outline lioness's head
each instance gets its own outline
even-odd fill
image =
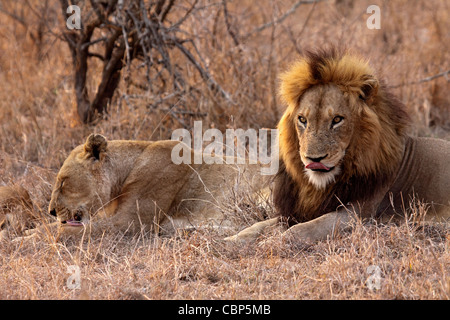
[[[74,226],[81,226],[89,221],[91,214],[94,214],[108,202],[111,191],[107,173],[104,170],[103,163],[107,157],[106,153],[107,147],[107,143],[106,138],[98,134],[91,134],[87,139],[84,145],[80,145],[73,150],[65,161],[58,174],[55,182],[49,207],[49,213],[55,216],[63,224]]]
[[[294,178],[302,176],[317,189],[323,189],[332,184],[340,177],[367,176],[396,165],[396,160],[402,155],[403,137],[408,118],[401,104],[385,90],[366,61],[358,57],[334,49],[308,54],[292,66],[281,78],[281,96],[289,105],[279,124],[280,134],[280,155],[286,166],[287,170]]]

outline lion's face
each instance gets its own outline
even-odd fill
[[[300,146],[299,151],[300,157],[305,167],[304,169],[311,183],[320,188],[325,188],[329,183],[334,181],[336,177],[341,172],[340,168],[353,134],[353,122],[352,115],[349,105],[349,101],[350,97],[342,92],[337,86],[331,84],[329,85],[321,85],[315,86],[305,91],[299,102],[294,119]]]
[[[65,161],[58,174],[55,182],[49,207],[49,213],[55,216],[63,224],[74,226],[81,226],[89,221],[90,217],[106,204],[109,200],[111,189],[108,177],[106,173],[103,169],[104,154],[106,149],[106,140],[100,135],[91,135],[87,140],[85,145],[79,146],[73,150],[69,156]]]

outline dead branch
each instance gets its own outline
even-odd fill
[[[231,104],[235,104],[234,103],[231,98],[229,93],[222,89],[220,85],[216,82],[215,81],[206,70],[202,68],[202,67],[187,48],[184,47],[183,44],[178,41],[173,42],[177,48],[183,53],[196,68],[199,72],[204,81],[208,84],[209,87],[212,91],[220,93],[222,97],[229,101]]]
[[[227,0],[222,0],[222,4],[223,8],[225,22],[227,30],[227,31],[233,40],[235,46],[239,46],[240,43],[236,34],[232,29],[230,19],[228,12],[227,5]]]
[[[447,75],[450,74],[450,70],[449,70],[442,72],[435,75],[424,78],[416,81],[399,84],[395,85],[389,86],[389,88],[396,88],[404,86],[419,84],[431,81],[438,78],[443,77],[445,77],[449,82]]]

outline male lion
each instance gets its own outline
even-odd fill
[[[409,118],[404,105],[388,91],[385,84],[376,77],[374,72],[362,58],[334,49],[308,53],[281,76],[280,95],[287,104],[287,108],[278,125],[280,133],[280,162],[279,171],[275,178],[274,201],[279,217],[258,223],[227,239],[230,240],[252,240],[262,233],[267,226],[275,225],[282,221],[291,227],[284,233],[295,240],[314,240],[325,239],[338,229],[345,228],[353,212],[362,218],[391,218],[404,215],[404,207],[408,208],[410,200],[414,199],[429,204],[426,219],[445,220],[450,217],[450,171],[448,167],[450,156],[450,142],[436,139],[408,137],[406,133]]]
[[[265,180],[259,173],[260,165],[216,164],[182,164],[174,164],[171,158],[172,148],[182,141],[135,141],[121,140],[107,141],[103,135],[91,134],[84,143],[73,150],[63,164],[56,178],[49,206],[49,213],[57,218],[58,222],[54,223],[51,227],[57,227],[60,235],[79,234],[86,231],[92,233],[110,228],[115,231],[139,232],[143,229],[149,230],[162,234],[169,234],[178,229],[202,226],[230,226],[220,208],[221,202],[226,200],[231,191],[237,192],[237,179],[242,187],[251,192],[260,189]],[[42,231],[50,229],[48,225],[43,227]],[[35,231],[31,236],[40,233]]]

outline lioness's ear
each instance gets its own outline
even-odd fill
[[[379,83],[376,77],[375,76],[367,74],[363,76],[362,80],[362,84],[360,93],[359,98],[367,103],[371,103],[372,100],[376,95],[378,91]]]
[[[102,160],[106,152],[107,145],[107,141],[105,137],[99,134],[91,134],[86,140],[84,147],[85,152],[91,157],[95,158],[97,160]]]

